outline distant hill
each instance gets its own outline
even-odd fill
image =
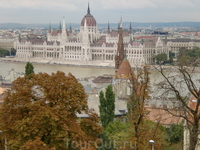
[[[200,22],[151,22],[145,23],[133,22],[131,23],[133,28],[136,27],[149,27],[151,26],[160,28],[158,27],[193,27],[197,29],[200,29]],[[17,29],[34,28],[41,28],[48,29],[49,25],[50,24],[29,24],[11,23],[0,23],[0,29]],[[108,24],[106,23],[99,23],[98,26],[100,28],[107,28]],[[73,29],[75,28],[79,28],[80,26],[80,24],[78,23],[72,23],[71,25]],[[116,28],[118,27],[118,23],[110,23],[110,27],[112,28]],[[59,24],[51,24],[51,28],[53,29],[57,29],[59,28]],[[123,27],[128,28],[129,28],[130,24],[130,22],[123,22]],[[68,24],[66,24],[66,26],[69,30],[70,25]]]

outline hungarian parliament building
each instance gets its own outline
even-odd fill
[[[58,30],[53,30],[50,26],[47,34],[46,39],[28,38],[20,38],[15,42],[14,46],[17,51],[16,57],[20,59],[32,59],[51,60],[55,62],[73,62],[77,64],[99,64],[105,62],[111,66],[115,66],[115,56],[117,52],[118,41],[119,37],[119,26],[118,30],[111,30],[109,24],[106,33],[101,33],[99,32],[97,23],[94,17],[91,15],[89,6],[88,4],[87,14],[83,18],[80,25],[80,32],[76,33],[71,30],[66,30],[65,19],[63,18],[62,24]],[[156,54],[166,53],[168,57],[170,51],[175,53],[175,56],[177,56],[180,48],[184,47],[190,49],[196,46],[200,48],[200,40],[197,38],[172,38],[155,35],[143,36],[134,35],[132,28],[130,23],[130,28],[127,30],[123,30],[123,38],[124,50],[127,58],[132,67],[137,66],[141,66],[147,64],[154,64],[155,62],[154,58]],[[122,26],[122,18],[119,25]]]

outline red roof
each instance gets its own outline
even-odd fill
[[[148,115],[147,115],[149,119],[155,122],[158,122],[164,125],[178,124],[182,122],[183,118],[179,117],[175,117],[173,114],[179,115],[184,113],[183,111],[171,109],[168,108],[168,109],[170,112],[167,111],[163,108],[156,108],[146,107],[146,109],[148,113]]]
[[[89,26],[96,26],[97,24],[95,18],[90,14],[86,14],[88,15],[85,15],[81,22],[81,26],[84,26],[85,22],[86,19],[86,25]]]

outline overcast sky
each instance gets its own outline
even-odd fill
[[[95,18],[98,23],[108,23],[106,22],[114,23],[118,23],[122,14],[123,22],[172,22],[189,21],[200,22],[200,0],[89,0],[91,13]],[[59,23],[62,19],[63,16],[65,16],[66,23],[80,23],[87,11],[88,0],[0,0],[0,23]]]

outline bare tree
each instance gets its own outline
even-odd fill
[[[179,102],[181,106],[175,107],[173,108],[175,109],[165,109],[174,116],[184,118],[186,127],[189,129],[189,150],[195,150],[197,143],[198,145],[198,140],[200,121],[199,123],[200,117],[200,96],[198,76],[198,69],[194,67],[179,65],[175,67],[165,68],[161,67],[163,66],[156,67],[156,70],[160,72],[160,73],[164,79],[163,81],[162,81],[157,85],[160,90],[160,94],[165,97],[175,97],[175,100]]]

